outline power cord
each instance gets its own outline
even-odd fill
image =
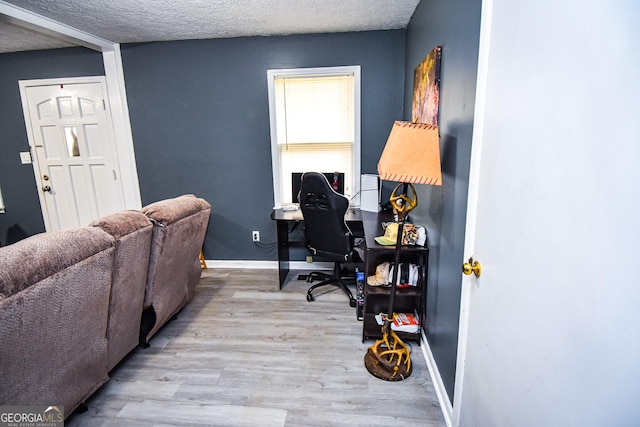
[[[256,246],[263,249],[271,249],[277,247],[277,242],[270,242],[266,243],[258,242],[253,242],[255,246]]]

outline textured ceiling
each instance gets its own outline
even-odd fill
[[[4,2],[11,4],[107,40],[119,43],[277,35],[397,29],[406,27],[420,0],[89,0],[9,0]],[[69,43],[0,21],[0,52],[68,47]]]

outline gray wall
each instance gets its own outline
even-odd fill
[[[28,235],[45,232],[32,165],[21,165],[19,152],[29,150],[19,89],[18,80],[104,75],[102,54],[83,48],[69,48],[41,51],[0,54],[0,184],[7,213],[0,215],[0,242],[5,246],[8,240],[7,231],[10,227],[18,226]]]
[[[275,226],[269,217],[273,204],[266,70],[274,68],[362,65],[362,173],[374,173],[392,121],[402,118],[405,51],[405,30],[390,31],[169,42],[125,45],[121,46],[134,143],[143,204],[185,193],[194,193],[213,204],[213,213],[204,247],[206,259],[235,260],[276,260],[275,248],[266,249],[255,246],[250,239],[250,230],[260,230],[263,243],[275,242]],[[20,164],[18,152],[29,150],[17,83],[19,79],[70,77],[104,74],[101,54],[80,48],[0,54],[0,181],[7,212],[0,215],[0,242],[7,244],[7,228],[17,224],[29,235],[44,231],[32,166]]]
[[[306,67],[362,65],[362,173],[374,173],[393,121],[402,118],[404,84],[405,30],[390,31],[167,42],[123,45],[121,49],[140,186],[143,205],[164,198],[192,192],[212,203],[212,216],[204,247],[205,258],[220,260],[274,260],[278,257],[275,248],[266,249],[255,246],[251,240],[251,230],[260,230],[263,243],[276,242],[275,225],[270,218],[273,202],[273,191],[266,73],[268,69]]]
[[[414,69],[435,46],[442,46],[442,55],[439,122],[443,183],[442,187],[417,186],[419,205],[412,214],[415,221],[427,227],[430,253],[427,298],[426,335],[450,399],[453,399],[459,318],[461,271],[463,256],[467,195],[475,97],[481,0],[462,0],[454,2],[443,0],[432,0],[420,3],[407,29],[407,53],[404,110],[404,118],[410,121]]]

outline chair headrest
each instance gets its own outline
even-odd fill
[[[316,172],[305,172],[302,177],[299,201],[302,209],[303,205],[308,208],[315,206],[320,209],[341,208],[345,205],[345,213],[348,206],[348,199],[342,195],[333,190],[324,174]]]

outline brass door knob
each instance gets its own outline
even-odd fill
[[[481,267],[481,263],[479,261],[475,261],[471,257],[468,262],[463,264],[462,269],[462,270],[465,275],[470,275],[472,272],[476,277],[480,277],[482,269]]]

